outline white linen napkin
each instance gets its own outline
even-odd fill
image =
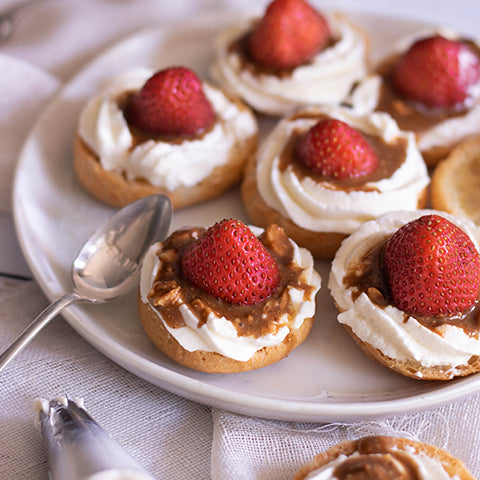
[[[35,398],[55,398],[66,394],[84,399],[87,412],[155,478],[179,480],[220,480],[231,479],[254,480],[290,480],[295,472],[318,453],[343,440],[373,434],[399,435],[427,442],[445,449],[465,462],[475,477],[480,478],[480,459],[477,452],[480,441],[480,394],[427,412],[355,424],[318,424],[267,420],[249,417],[210,408],[174,395],[139,378],[110,361],[86,342],[63,319],[57,318],[2,372],[0,379],[0,436],[4,446],[0,455],[0,469],[3,478],[43,480],[47,477],[46,455],[39,432],[35,427],[33,405]],[[36,283],[4,280],[0,282],[0,352],[8,346],[47,302]]]
[[[57,318],[48,325],[17,358],[12,361],[0,375],[0,437],[2,441],[0,452],[0,478],[8,479],[46,480],[47,476],[46,454],[39,431],[34,426],[35,413],[33,407],[36,398],[52,399],[67,395],[84,399],[86,409],[97,422],[140,464],[157,479],[209,479],[212,430],[211,412],[209,408],[171,394],[133,375],[109,360],[83,340],[63,319]],[[4,350],[46,305],[47,301],[34,281],[23,282],[0,279],[0,351]]]
[[[28,132],[32,126],[39,113],[59,87],[60,83],[54,76],[26,62],[0,53],[0,92],[0,136],[1,140],[0,157],[0,169],[2,173],[2,182],[0,190],[0,212],[11,212],[11,203],[12,185],[15,166],[22,145]]]

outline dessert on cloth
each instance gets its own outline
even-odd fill
[[[429,179],[426,167],[414,140],[413,134],[400,131],[395,122],[388,114],[377,112],[361,115],[346,107],[324,107],[299,110],[281,120],[261,145],[256,158],[252,158],[248,161],[242,186],[242,194],[245,207],[254,224],[264,227],[273,222],[284,228],[287,235],[300,245],[310,250],[314,256],[331,258],[344,238],[365,222],[385,212],[399,209],[412,210],[424,207]]]
[[[480,44],[451,31],[439,29],[433,32],[423,32],[404,41],[392,55],[381,62],[374,73],[370,75],[357,86],[352,94],[351,102],[356,110],[363,111],[379,110],[390,113],[402,129],[415,132],[419,148],[427,164],[433,166],[446,156],[458,143],[472,135],[480,133]]]
[[[257,111],[276,116],[282,116],[294,107],[323,104],[339,104],[348,96],[354,83],[363,78],[367,71],[368,35],[342,14],[320,14],[304,0],[274,0],[268,7],[262,17],[244,19],[224,29],[216,43],[216,56],[212,69],[212,75],[219,84],[232,93],[236,94]]]
[[[478,298],[480,289],[480,256],[479,251],[480,229],[468,220],[439,211],[421,210],[416,212],[391,212],[366,223],[343,242],[332,263],[328,287],[339,311],[338,320],[345,327],[368,356],[395,371],[409,377],[426,380],[446,380],[480,371],[480,351]]]
[[[444,450],[426,443],[399,437],[377,435],[364,437],[350,441],[344,441],[319,454],[308,464],[303,467],[296,473],[294,480],[395,480],[475,480],[462,461]]]
[[[116,78],[101,92],[88,102],[81,113],[74,148],[74,163],[76,175],[85,188],[100,200],[117,207],[123,206],[141,197],[156,193],[168,195],[175,209],[216,197],[241,179],[246,159],[255,152],[257,144],[257,122],[250,109],[237,99],[232,99],[219,89],[204,82],[192,71],[184,67],[172,67],[156,72],[145,68],[128,71]]]
[[[198,227],[177,230],[166,240],[151,247],[143,263],[138,305],[142,324],[148,336],[163,353],[178,363],[197,370],[213,373],[228,373],[256,369],[280,360],[305,340],[312,326],[315,313],[315,299],[321,280],[314,268],[312,256],[306,249],[300,248],[286,236],[282,229],[273,224],[264,230],[254,227],[249,228],[238,220],[231,219],[219,222],[207,229]]]

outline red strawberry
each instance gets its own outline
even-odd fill
[[[478,299],[480,288],[480,256],[470,238],[462,229],[440,216],[434,214],[423,216],[401,227],[387,242],[384,259],[386,276],[395,306],[410,314],[438,316],[457,316],[470,309]]]
[[[275,260],[264,246],[245,224],[237,220],[231,219],[221,221],[208,229],[196,242],[192,243],[182,257],[182,267],[183,275],[193,284],[209,293],[230,303],[250,305],[262,302],[274,292],[278,285],[280,278],[280,271]]]
[[[321,120],[310,129],[297,145],[296,152],[299,159],[312,171],[324,176],[338,179],[358,177],[372,172],[378,164],[378,159],[373,149],[359,132],[338,119],[329,118]]]
[[[253,29],[248,39],[248,50],[253,61],[261,66],[278,70],[291,69],[309,60],[314,54],[325,46],[330,36],[329,27],[324,17],[303,0],[274,0],[268,7],[264,15]]]
[[[407,52],[400,58],[395,67],[393,75],[393,84],[400,94],[411,100],[417,101],[432,107],[451,107],[456,104],[464,102],[469,95],[470,88],[479,82],[480,76],[480,64],[478,56],[465,44],[458,41],[453,41],[440,36],[435,36],[420,40],[413,44]]]
[[[202,82],[195,73],[185,67],[172,67],[158,72],[153,75],[133,98],[127,107],[126,116],[130,123],[145,133],[154,134],[180,136],[189,136],[208,128],[214,120],[215,114],[212,106],[203,91]]]

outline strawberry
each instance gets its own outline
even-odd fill
[[[285,70],[292,69],[303,63],[307,62],[314,54],[325,46],[330,36],[330,31],[325,18],[303,0],[274,0],[268,7],[264,15],[254,27],[248,38],[248,49],[251,59],[260,66],[277,70]]]
[[[338,179],[358,177],[372,172],[378,164],[378,159],[374,150],[359,132],[344,122],[334,118],[320,119],[301,139],[296,147],[296,154],[300,161],[306,165],[310,170],[323,176]]]
[[[469,310],[478,299],[480,288],[480,256],[470,238],[462,229],[439,215],[432,214],[423,216],[404,225],[390,237],[386,246],[384,258],[386,278],[396,307],[409,314],[456,317]]]
[[[393,72],[393,85],[399,93],[408,99],[422,103],[430,107],[451,107],[465,101],[469,95],[471,87],[478,83],[480,78],[480,64],[478,56],[465,44],[459,41],[450,40],[440,36],[433,36],[415,42],[398,61]]]
[[[158,72],[148,79],[140,91],[134,95],[127,107],[126,116],[128,122],[145,133],[157,135],[190,136],[206,129],[213,123],[215,116],[213,108],[203,91],[202,82],[194,72],[184,67],[172,67]]]
[[[182,273],[193,284],[210,294],[230,303],[249,305],[260,303],[273,294],[278,285],[280,278],[280,271],[276,261],[269,252],[246,225],[236,219],[226,219],[210,227],[196,242],[192,243],[182,257]]]

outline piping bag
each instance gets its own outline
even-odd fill
[[[47,453],[50,476],[50,480],[154,480],[105,430],[98,425],[86,411],[80,401],[66,398],[55,400],[37,400],[36,404],[38,411],[38,422]]]

